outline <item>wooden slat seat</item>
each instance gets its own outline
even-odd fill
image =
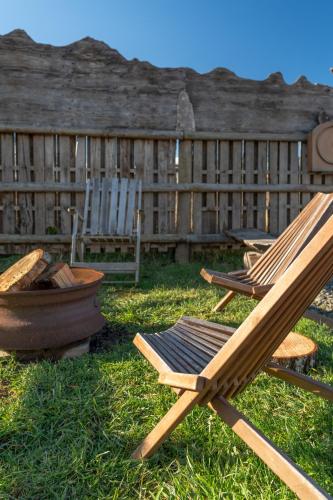
[[[200,273],[203,278],[210,283],[230,290],[219,302],[214,308],[214,311],[221,311],[235,296],[238,293],[260,300],[270,289],[278,279],[292,263],[306,245],[314,236],[333,213],[333,194],[318,193],[307,205],[298,216],[279,237],[275,242],[257,261],[251,269],[225,273],[209,269],[203,268]]]
[[[245,228],[241,229],[231,229],[233,230],[224,229],[225,234],[226,234],[236,241],[241,243],[245,245],[251,249],[257,252],[261,252],[265,251],[275,242],[276,238],[272,235],[266,232],[253,228]]]
[[[255,298],[260,298],[270,289],[272,285],[261,285],[261,283],[245,271],[242,275],[234,275],[231,273],[225,273],[204,268],[203,268],[200,273],[203,278],[208,282],[226,288],[235,292],[243,294]]]
[[[142,341],[146,342],[169,368],[170,370],[178,373],[199,374],[236,331],[236,328],[225,326],[208,321],[190,317],[182,317],[174,326],[163,332],[152,334],[138,334],[134,342],[138,346]],[[316,349],[316,344],[312,341],[292,331],[283,341],[272,356],[272,360],[278,360],[289,359],[293,357],[300,357],[308,355]],[[163,374],[165,370],[165,366],[161,364],[160,370]]]

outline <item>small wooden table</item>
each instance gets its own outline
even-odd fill
[[[233,239],[238,242],[242,243],[251,249],[257,252],[264,252],[275,242],[276,238],[269,233],[259,230],[252,228],[248,229],[242,229],[224,230],[225,234]]]

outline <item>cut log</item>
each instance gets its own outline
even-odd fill
[[[22,258],[0,275],[0,292],[15,292],[29,289],[31,285],[43,272],[48,266],[50,259],[48,255],[41,249],[37,249]]]
[[[307,373],[312,368],[316,366],[318,345],[307,337],[291,331],[274,353],[271,360],[283,367],[291,369],[300,373]]]
[[[54,288],[64,288],[76,286],[81,283],[76,279],[69,266],[65,263],[60,262],[52,265],[36,280],[36,285],[41,286],[48,285]]]

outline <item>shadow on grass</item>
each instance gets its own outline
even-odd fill
[[[242,475],[238,469],[250,467],[264,478],[267,474],[256,458],[251,458],[245,445],[205,408],[195,408],[165,443],[156,455],[144,463],[132,461],[129,455],[173,404],[175,397],[168,388],[156,384],[156,373],[126,344],[114,345],[113,351],[55,363],[42,363],[16,367],[16,397],[2,413],[1,427],[2,479],[0,489],[4,497],[37,498],[80,498],[88,495],[95,498],[117,492],[123,495],[136,495],[146,480],[155,494],[161,489],[161,484],[170,484],[177,480],[173,468],[189,483],[199,477],[213,477],[213,485],[220,487],[228,474],[236,474],[236,484],[230,483],[229,492],[239,488]],[[292,390],[282,391],[283,384],[275,399],[269,393],[270,387],[266,380],[259,379],[239,399],[241,409],[274,440],[274,435],[279,435],[279,445],[320,481],[322,471],[329,471],[330,412],[326,405],[319,405],[316,411],[313,395],[303,399],[292,395]],[[278,414],[276,410],[286,404],[291,407],[287,432],[281,432],[286,424],[284,408]],[[299,419],[307,402],[310,406],[309,413],[305,413],[307,425],[299,426]],[[270,476],[267,485],[279,488],[279,481]],[[292,408],[295,397],[297,402],[295,415]],[[264,412],[260,407],[261,399],[265,399]],[[247,487],[251,491],[251,481],[247,478]]]

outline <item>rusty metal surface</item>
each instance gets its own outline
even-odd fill
[[[90,269],[72,268],[73,275],[83,283],[70,288],[0,293],[0,349],[11,350],[29,350],[55,348],[86,338],[97,332],[104,325],[105,321],[102,315],[97,301],[96,294],[103,277],[103,273]]]

